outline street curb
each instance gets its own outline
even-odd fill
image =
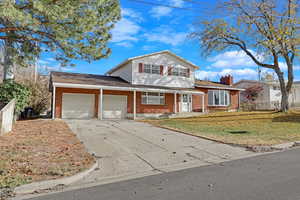
[[[249,147],[248,146],[249,150],[256,152],[265,152],[278,151],[282,151],[290,149],[294,147],[299,147],[300,145],[300,141],[294,141],[296,142],[291,142],[274,145],[268,146],[255,146]]]
[[[286,143],[275,145],[272,146],[272,149],[277,150],[285,150],[295,146],[296,142],[289,142],[287,143]]]
[[[17,194],[28,194],[36,192],[36,191],[49,189],[59,185],[69,185],[75,182],[80,180],[88,175],[97,168],[99,164],[97,159],[96,162],[88,169],[75,175],[63,178],[50,180],[35,182],[17,187],[14,189],[14,193]]]

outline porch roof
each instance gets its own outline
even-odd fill
[[[167,87],[160,86],[144,85],[134,85],[126,81],[119,77],[88,74],[71,73],[61,72],[51,72],[51,86],[60,87],[76,88],[97,89],[117,90],[128,91],[162,92],[167,93],[181,93],[200,94],[204,94],[204,93],[194,88],[189,88]]]

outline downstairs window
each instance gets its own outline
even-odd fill
[[[142,94],[142,104],[153,105],[164,105],[165,103],[165,94],[163,93],[144,92]]]
[[[229,91],[223,90],[209,90],[208,93],[208,105],[211,106],[228,106],[230,103],[230,98]]]

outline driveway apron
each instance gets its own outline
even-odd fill
[[[133,178],[141,174],[141,176],[167,172],[188,168],[214,164],[236,159],[248,157],[256,155],[254,152],[247,151],[243,148],[231,146],[187,135],[173,131],[156,127],[146,123],[127,120],[70,120],[66,120],[71,129],[85,145],[89,152],[94,154],[99,161],[99,169],[94,172],[84,179],[75,184],[79,185],[99,182],[99,183],[111,180],[126,179]]]

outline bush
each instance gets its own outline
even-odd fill
[[[50,104],[51,94],[49,91],[48,86],[48,80],[43,80],[40,76],[36,81],[30,80],[26,80],[22,81],[23,84],[27,86],[30,90],[31,91],[31,95],[29,99],[28,107],[32,108],[34,113],[34,114],[38,115],[46,111],[50,108]]]
[[[0,84],[0,102],[2,102],[6,104],[10,102],[11,100],[15,98],[16,99],[15,112],[18,113],[24,110],[24,109],[28,104],[31,93],[29,89],[29,88],[22,84],[17,83],[12,80],[7,80]]]

